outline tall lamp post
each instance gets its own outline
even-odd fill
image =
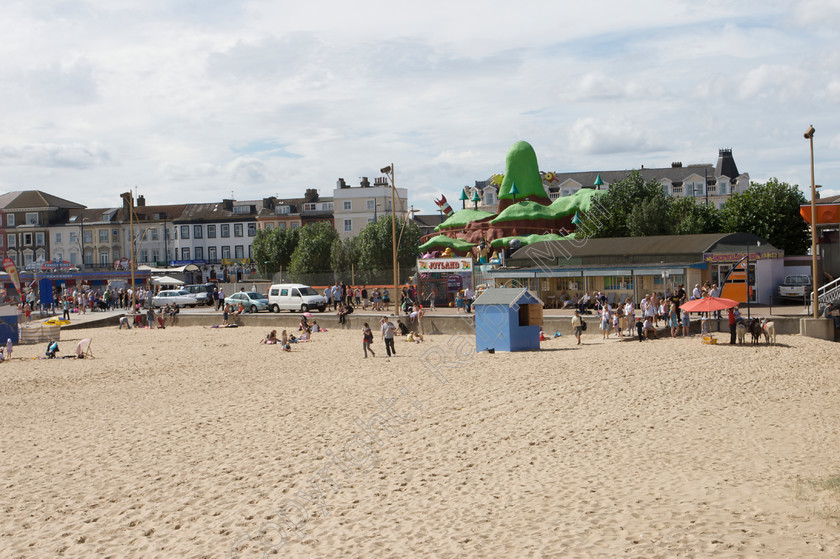
[[[391,165],[382,168],[381,172],[387,176],[390,180],[391,186],[392,208],[392,253],[393,275],[393,288],[394,316],[399,316],[399,306],[397,297],[398,293],[399,271],[398,267],[397,254],[396,219],[396,195],[394,177],[394,165],[392,162]]]
[[[134,208],[133,194],[131,190],[128,192],[121,194],[121,198],[129,203],[130,233],[130,260],[129,265],[131,273],[132,313],[136,307],[136,295],[135,272],[135,260],[133,218]]]
[[[803,136],[810,141],[810,160],[811,182],[811,241],[812,263],[812,283],[813,291],[812,295],[813,313],[813,318],[819,318],[818,285],[817,255],[816,230],[817,226],[816,219],[816,191],[814,167],[814,159],[813,138],[815,130],[812,124]]]

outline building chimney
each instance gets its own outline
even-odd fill
[[[347,188],[347,185],[344,179],[343,178],[339,178],[336,184],[337,186],[337,188],[342,189]]]
[[[136,200],[136,206],[139,207],[145,207],[145,199],[143,195],[139,195]]]
[[[360,185],[362,188],[366,188],[370,187],[370,183],[368,179],[368,177],[361,177]]]
[[[318,190],[313,188],[308,188],[305,192],[305,197],[304,197],[306,202],[317,202],[319,198]]]
[[[676,161],[678,162],[672,162],[672,168],[681,168],[682,166],[682,162]]]

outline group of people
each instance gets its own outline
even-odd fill
[[[390,300],[390,292],[386,289],[373,288],[369,290],[366,285],[353,287],[343,282],[339,282],[325,288],[323,294],[328,304],[332,304],[333,310],[337,311],[340,305],[347,307],[360,306],[365,310],[370,306],[372,310],[385,311],[389,310]]]
[[[299,335],[288,334],[284,328],[278,339],[277,330],[272,330],[267,336],[259,342],[263,344],[273,345],[276,344],[281,346],[284,351],[291,351],[291,344],[296,343],[308,342],[312,340],[312,333],[327,332],[327,329],[320,326],[315,319],[310,325],[307,316],[302,316],[298,328]]]
[[[583,316],[591,307],[597,315],[599,327],[603,339],[608,339],[613,332],[620,338],[636,335],[640,341],[658,338],[657,331],[661,322],[668,327],[672,338],[680,336],[690,336],[691,317],[689,312],[680,307],[687,301],[712,296],[718,297],[721,289],[708,281],[705,285],[697,284],[689,297],[684,285],[680,284],[672,290],[666,289],[665,293],[648,293],[640,300],[638,308],[629,296],[622,302],[611,303],[605,293],[596,292],[592,297],[587,291],[577,302],[577,307],[571,323],[579,345],[582,331],[586,328]],[[716,312],[715,316],[720,319],[720,313]]]

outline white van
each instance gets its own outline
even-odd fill
[[[327,307],[327,303],[326,299],[312,288],[302,284],[276,284],[270,286],[268,294],[269,308],[272,312],[278,312],[282,310],[298,311],[305,312],[316,309],[320,312],[324,312]]]

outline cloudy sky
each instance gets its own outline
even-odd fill
[[[0,192],[37,188],[95,208],[119,205],[119,194],[134,186],[152,204],[259,198],[270,195],[299,196],[309,187],[330,196],[339,176],[354,184],[393,161],[398,186],[409,188],[411,203],[427,212],[436,210],[431,200],[442,192],[453,198],[459,187],[504,171],[504,156],[512,143],[524,139],[534,145],[542,171],[609,170],[715,162],[719,147],[731,147],[739,169],[760,182],[769,178],[810,186],[808,142],[802,137],[809,124],[815,125],[816,181],[824,186],[823,195],[840,194],[840,0],[648,1],[555,2],[544,0],[294,2],[278,0],[4,0],[0,20],[0,108]]]

